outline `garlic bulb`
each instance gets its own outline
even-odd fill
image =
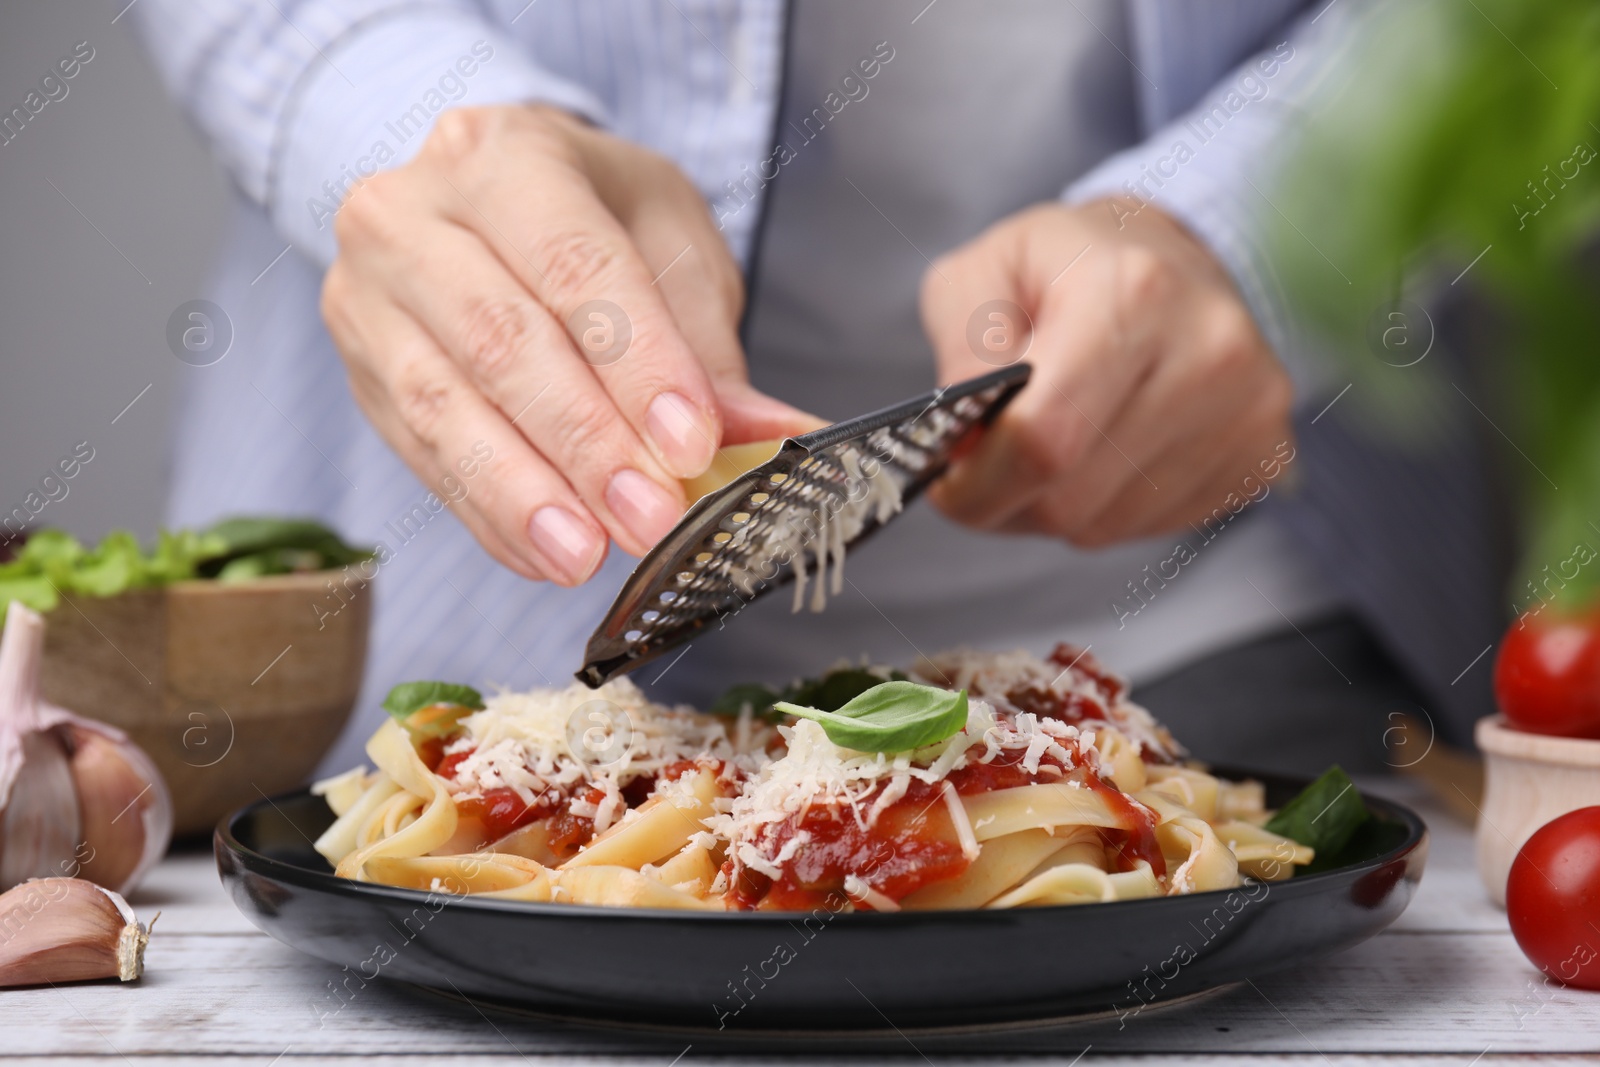
[[[37,694],[45,628],[44,618],[16,601],[7,608],[4,632],[0,639],[0,892],[31,878],[82,877],[119,892],[127,892],[164,853],[172,833],[172,803],[163,779],[146,754],[120,731],[46,703]]]
[[[116,977],[126,982],[140,977],[149,932],[119,894],[81,879],[47,878],[27,882],[0,895],[0,988]]]

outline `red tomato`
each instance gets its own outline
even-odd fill
[[[1528,732],[1573,737],[1600,738],[1600,613],[1560,617],[1549,611],[1536,615],[1527,613],[1506,632],[1495,662],[1494,683],[1497,700],[1510,725]]]
[[[1533,963],[1553,979],[1578,988],[1600,990],[1600,862],[1600,806],[1575,810],[1555,819],[1537,831],[1522,847],[1511,867],[1506,892],[1506,905],[1511,929],[1520,948]]]

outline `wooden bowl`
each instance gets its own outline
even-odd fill
[[[241,583],[191,581],[156,590],[138,590],[111,598],[69,597],[49,615],[41,682],[44,699],[122,729],[143,747],[164,774],[174,799],[176,834],[209,832],[223,815],[252,801],[300,786],[339,734],[352,710],[362,681],[370,618],[370,584],[347,583],[341,571],[268,576]]]
[[[1558,816],[1577,809],[1600,804],[1600,740],[1567,738],[1523,732],[1507,726],[1502,715],[1478,721],[1475,737],[1486,759],[1486,786],[1475,838],[1480,875],[1493,903],[1503,908],[1507,878],[1516,853],[1533,833]]]

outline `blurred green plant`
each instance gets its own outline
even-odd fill
[[[313,520],[239,516],[200,530],[160,531],[155,548],[145,553],[134,533],[115,529],[91,549],[63,530],[47,529],[30,535],[12,560],[0,564],[0,606],[15,599],[38,611],[54,610],[62,595],[109,597],[134,589],[159,587],[185,580],[206,578],[231,583],[268,575],[329,569],[370,558],[372,551],[349,546],[331,529]]]
[[[1427,364],[1401,371],[1370,355],[1372,326],[1403,292],[1441,289],[1470,263],[1469,278],[1512,323],[1511,340],[1490,370],[1496,395],[1503,389],[1516,451],[1507,468],[1523,472],[1523,561],[1515,588],[1536,577],[1544,565],[1568,559],[1578,543],[1600,547],[1600,293],[1592,257],[1600,224],[1600,4],[1587,0],[1406,0],[1376,7],[1359,21],[1336,83],[1323,85],[1278,185],[1285,221],[1274,236],[1274,257],[1303,319],[1350,355],[1350,372],[1392,411],[1404,412],[1433,370]],[[1578,609],[1600,600],[1600,567],[1588,567],[1562,591],[1562,605]]]

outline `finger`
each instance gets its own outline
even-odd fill
[[[737,333],[744,285],[720,235],[697,196],[695,205],[681,205],[662,200],[643,206],[630,220],[630,231],[679,329],[710,375],[724,423],[720,446],[786,437],[821,427],[825,422],[750,387],[745,354]]]
[[[662,468],[577,351],[565,331],[525,290],[475,234],[445,222],[427,229],[430,269],[390,259],[381,267],[401,306],[417,319],[469,380],[566,480],[621,547],[633,555],[643,555],[674,526],[686,507],[680,484]]]
[[[1129,488],[1080,529],[1073,541],[1085,547],[1096,547],[1127,539],[1152,536],[1180,530],[1190,523],[1215,516],[1221,522],[1229,521],[1248,502],[1261,496],[1262,481],[1254,474],[1247,441],[1254,442],[1254,430],[1235,434],[1220,442],[1213,441],[1209,450],[1199,449],[1195,441],[1188,441],[1158,462],[1152,473],[1161,476],[1172,491],[1161,500]],[[1047,523],[1055,521],[1057,516],[1042,514],[1035,517],[1036,521]],[[1211,456],[1196,470],[1196,454]]]
[[[387,395],[380,382],[365,367],[348,367],[351,390],[359,405],[391,447],[424,485],[443,499],[473,537],[494,559],[521,576],[537,581],[552,580],[567,584],[562,576],[547,573],[535,554],[528,552],[525,546],[510,544],[496,527],[487,522],[475,505],[467,506],[465,498],[451,502],[443,490],[445,478],[457,472],[441,470],[431,451],[401,422],[380,417],[379,412],[388,406]],[[492,470],[495,453],[486,440],[481,439],[473,445],[480,448],[479,455],[487,458],[481,462],[481,469]]]
[[[635,206],[626,220],[628,232],[679,330],[712,379],[746,379],[745,356],[736,331],[743,304],[743,282],[721,235],[715,229],[702,199],[690,189],[680,192],[674,188],[660,191]]]
[[[1273,480],[1266,472],[1276,449],[1291,440],[1289,429],[1270,422],[1259,402],[1256,409],[1232,420],[1235,431],[1219,440],[1212,434],[1184,439],[1156,461],[1153,475],[1178,491],[1156,501],[1126,497],[1110,502],[1103,515],[1081,533],[1086,543],[1098,544],[1119,536],[1142,536],[1174,529],[1214,514],[1219,506],[1230,509],[1230,495],[1246,501],[1265,497]],[[1196,457],[1213,456],[1213,462],[1196,465]]]
[[[938,379],[942,384],[965,379],[1020,360],[1032,344],[1034,325],[1028,313],[1018,302],[1022,290],[1017,276],[1020,235],[1003,231],[990,233],[932,263],[923,277],[918,304],[924,329],[934,351]],[[1003,419],[987,430],[930,490],[930,499],[952,518],[980,528],[995,528],[1026,506],[1033,494],[1015,495],[1017,482],[1038,484],[1047,473],[1032,450],[1014,447],[1018,427]],[[1012,472],[1024,476],[989,494],[978,483],[1005,465],[1008,454],[1017,466]],[[1014,407],[1028,390],[1011,401]]]
[[[399,308],[381,299],[324,299],[325,315],[351,370],[352,385],[370,420],[421,478],[454,467],[460,457],[490,452],[494,476],[481,479],[456,508],[461,520],[497,559],[527,576],[546,575],[564,585],[584,582],[600,565],[607,547],[604,532],[569,485],[471,385],[424,331]]]
[[[1138,384],[1108,427],[1093,427],[1097,436],[1080,462],[1055,477],[1049,492],[1040,495],[1027,524],[1037,523],[1037,515],[1049,515],[1049,532],[1087,548],[1107,543],[1107,529],[1128,532],[1140,526],[1126,521],[1130,512],[1151,516],[1187,497],[1209,458],[1216,455],[1214,428],[1230,426],[1241,408],[1242,392],[1232,381],[1215,382],[1199,374],[1183,337],[1174,335],[1166,349],[1154,357],[1150,374]],[[1115,512],[1108,525],[1107,511]],[[1177,321],[1193,321],[1184,315]]]
[[[441,167],[455,172],[440,206],[457,223],[478,233],[526,288],[566,327],[580,351],[593,351],[597,337],[604,337],[603,356],[593,370],[630,424],[649,445],[666,469],[679,478],[699,474],[708,467],[722,432],[711,381],[687,344],[624,229],[604,206],[577,167],[551,158],[549,142],[536,129],[503,119],[491,153],[478,151],[487,135],[483,113],[448,112],[437,126]]]
[[[1285,375],[1265,347],[1246,310],[1233,299],[1200,296],[1175,320],[1193,325],[1170,336],[1149,380],[1139,389],[1108,432],[1114,441],[1126,442],[1142,467],[1149,467],[1147,481],[1162,488],[1161,494],[1139,494],[1137,485],[1119,486],[1114,494],[1087,489],[1075,526],[1063,529],[1071,538],[1101,544],[1108,528],[1134,533],[1169,526],[1216,466],[1206,461],[1249,455],[1252,449],[1268,449],[1286,434],[1292,390]]]
[[[1153,365],[1155,353],[1153,326],[1133,325],[1118,303],[1128,298],[1150,299],[1157,283],[1146,276],[1150,269],[1141,252],[1128,267],[1128,254],[1090,251],[1066,274],[1055,268],[1062,290],[1047,283],[1031,297],[1037,301],[1032,332],[1016,358],[1028,358],[1035,366],[1033,378],[973,449],[946,476],[934,499],[953,519],[982,528],[996,528],[1036,500],[1042,490],[1089,460],[1105,437],[1105,431]],[[1019,269],[1042,275],[1044,254],[1030,242],[1009,253],[984,252],[973,267],[959,266],[955,273],[961,296],[933,322],[945,351],[960,343],[972,354],[965,329],[957,339],[954,325],[962,308],[970,308],[969,317],[989,307],[982,286],[996,284],[994,262],[1009,256],[1021,260]],[[956,356],[941,360],[941,374],[962,364]],[[1104,484],[1114,484],[1116,468],[1106,467]],[[938,283],[929,280],[923,293],[938,294]],[[1053,244],[1062,249],[1075,245],[1075,237]],[[1016,290],[1025,301],[1031,296],[1019,286]],[[1058,257],[1073,262],[1063,250]]]
[[[1022,255],[1020,231],[1004,226],[934,261],[923,275],[918,301],[923,327],[934,352],[939,383],[943,384],[963,380],[1021,360],[1029,347],[1034,326],[1027,310],[1021,306],[1022,288],[1018,273]]]

